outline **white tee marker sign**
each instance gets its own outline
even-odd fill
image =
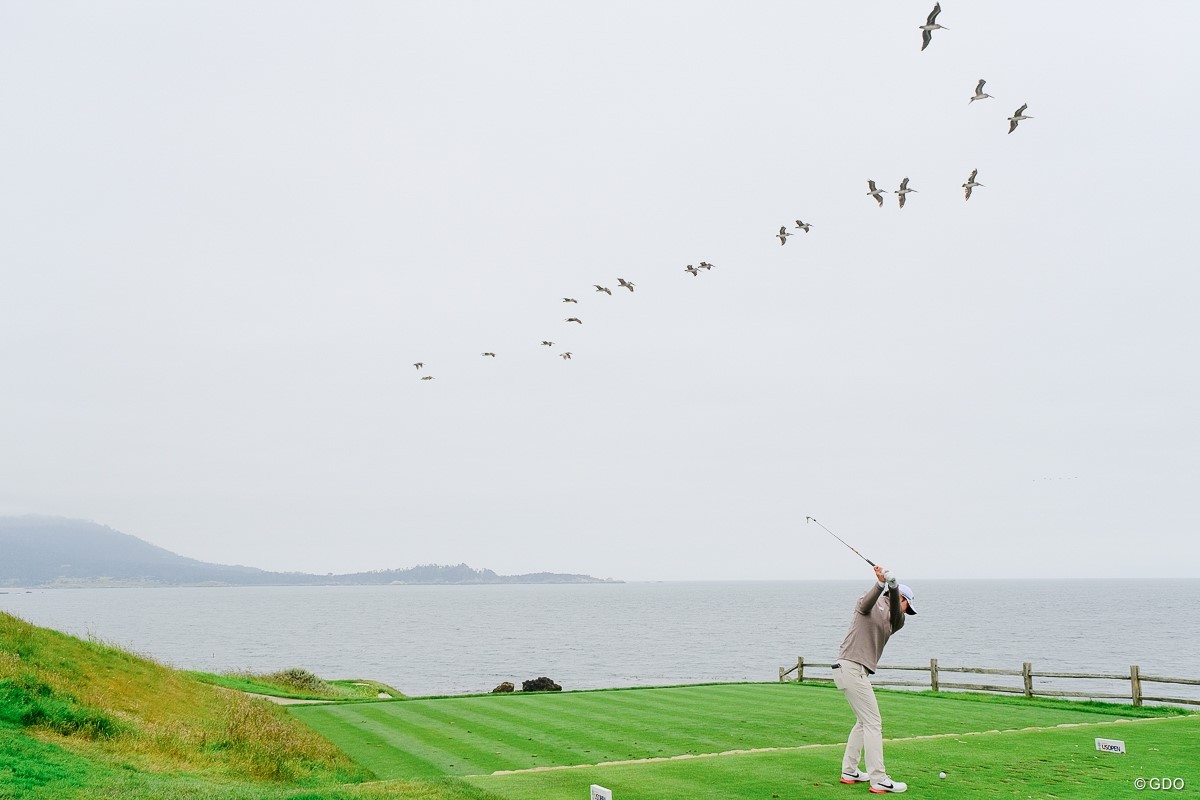
[[[590,800],[612,800],[613,796],[612,791],[606,788],[593,784],[590,788]]]
[[[1115,740],[1100,738],[1095,738],[1096,749],[1101,751],[1115,753],[1126,754],[1125,742],[1121,740]]]

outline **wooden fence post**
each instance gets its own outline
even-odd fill
[[[779,666],[779,682],[785,682],[785,669],[783,666]]]
[[[1024,695],[1028,698],[1033,698],[1032,666],[1031,662],[1023,662],[1022,674],[1024,685]]]
[[[804,662],[802,656],[798,656],[796,669],[797,673],[797,682],[803,682],[804,674]]]
[[[933,692],[938,692],[939,690],[938,663],[936,658],[930,658],[930,664],[931,686]]]
[[[1140,670],[1138,665],[1131,665],[1130,673],[1132,704],[1135,706],[1142,706],[1142,695],[1140,683]]]

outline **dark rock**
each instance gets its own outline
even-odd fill
[[[522,681],[522,690],[526,692],[537,691],[561,691],[562,687],[549,678],[543,676],[535,679]]]
[[[516,686],[511,682],[505,681],[495,687],[490,693],[510,693],[514,691]]]

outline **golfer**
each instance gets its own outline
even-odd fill
[[[877,582],[858,599],[849,630],[840,648],[837,662],[833,666],[834,682],[844,695],[858,720],[850,732],[843,760],[841,783],[852,784],[869,780],[871,793],[905,792],[908,787],[905,783],[894,781],[887,775],[884,764],[881,715],[869,676],[875,672],[884,647],[891,636],[903,627],[906,614],[915,615],[912,589],[898,582],[893,575],[879,566],[874,566]],[[857,769],[864,750],[866,754],[866,774]]]

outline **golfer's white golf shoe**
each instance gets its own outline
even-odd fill
[[[870,778],[867,773],[861,772],[856,768],[852,771],[848,772],[844,770],[841,775],[840,782],[844,784],[853,784],[866,781]]]
[[[870,787],[870,792],[878,794],[889,793],[904,793],[907,789],[907,784],[897,781],[893,781],[890,777],[886,780],[879,783],[873,783]]]

